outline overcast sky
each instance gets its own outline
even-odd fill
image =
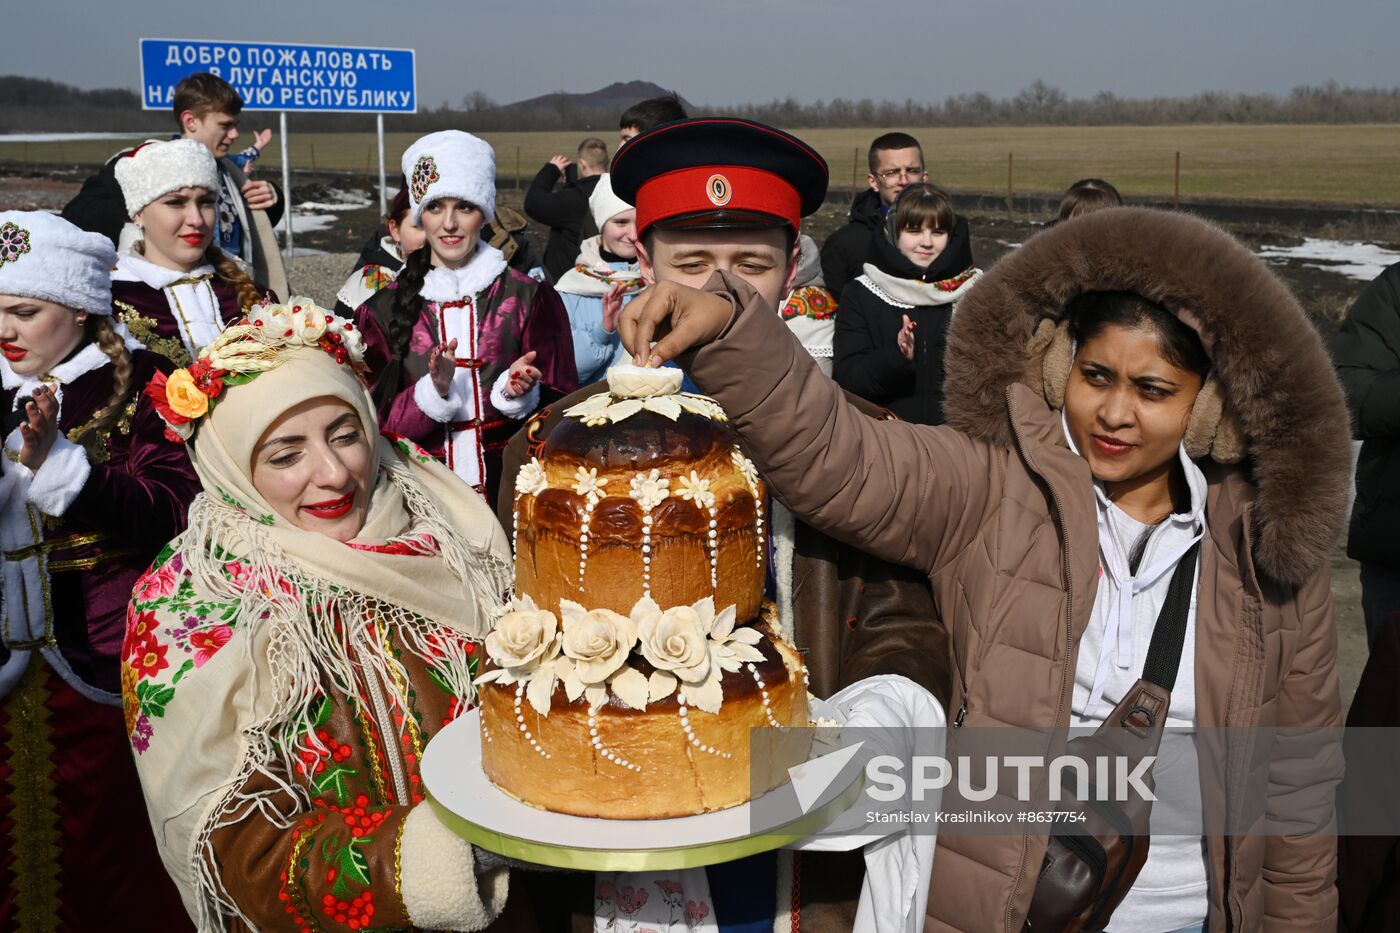
[[[1007,97],[1039,77],[1078,98],[1106,90],[1128,97],[1188,95],[1209,90],[1285,93],[1295,86],[1335,80],[1343,85],[1400,87],[1400,2],[1393,0],[1179,0],[1172,4],[1134,0],[693,0],[340,0],[233,0],[219,4],[174,0],[140,0],[134,3],[7,0],[6,49],[0,72],[55,79],[82,87],[138,87],[137,40],[141,37],[265,40],[417,49],[420,103],[431,107],[478,90],[503,103],[557,90],[589,91],[615,81],[648,80],[676,90],[696,104],[723,105],[792,96],[805,102],[836,97],[928,101],[976,91]]]

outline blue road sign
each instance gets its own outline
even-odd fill
[[[144,38],[140,40],[140,54],[143,110],[161,110],[170,108],[176,83],[194,72],[212,72],[227,81],[242,98],[245,110],[322,112],[409,113],[417,112],[414,50],[236,41]]]

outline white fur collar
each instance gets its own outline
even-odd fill
[[[110,357],[95,343],[89,343],[73,356],[42,376],[18,376],[11,368],[7,360],[0,356],[0,381],[5,389],[19,389],[15,400],[30,393],[42,384],[56,382],[60,385],[66,385],[81,376],[110,363]]]
[[[477,244],[475,252],[465,265],[455,270],[442,267],[433,267],[425,276],[420,296],[427,300],[440,303],[476,296],[490,286],[508,265],[501,251],[482,241]]]
[[[909,308],[950,304],[960,300],[982,275],[981,270],[975,270],[972,276],[952,291],[946,291],[938,287],[938,283],[927,283],[893,276],[868,263],[863,266],[863,273],[859,278],[876,296],[892,305]]]
[[[153,263],[141,256],[132,253],[120,254],[112,276],[113,281],[140,282],[160,291],[179,281],[199,276],[214,274],[215,270],[211,265],[202,265],[188,272],[170,269]]]

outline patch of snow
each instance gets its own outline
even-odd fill
[[[121,133],[116,132],[51,132],[49,133],[24,133],[0,134],[0,143],[27,142],[37,143],[108,139],[146,139],[150,134],[142,132]]]
[[[333,215],[310,213],[301,213],[295,210],[291,216],[293,234],[323,230],[336,222],[338,218]],[[277,226],[279,230],[284,229],[285,220]]]
[[[332,200],[321,202],[296,202],[293,208],[298,211],[335,211],[364,209],[372,206],[373,202],[367,192],[359,190],[349,191],[337,189],[330,189],[326,192]]]
[[[1267,261],[1278,264],[1291,260],[1296,261],[1307,267],[1331,271],[1357,281],[1368,282],[1377,277],[1386,267],[1400,261],[1400,253],[1373,243],[1354,241],[1342,241],[1305,237],[1303,243],[1296,246],[1263,246],[1256,253]]]

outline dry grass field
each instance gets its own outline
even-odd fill
[[[1012,157],[1012,181],[1017,194],[1058,192],[1079,177],[1107,177],[1130,197],[1171,197],[1173,190],[1175,153],[1181,152],[1181,194],[1184,199],[1245,200],[1400,207],[1400,125],[1299,125],[1277,126],[1199,125],[1195,126],[935,128],[903,128],[923,141],[932,178],[955,191],[1006,192],[1009,153]],[[376,169],[374,133],[298,134],[292,119],[291,161],[298,170],[372,171]],[[525,182],[555,152],[572,154],[585,132],[482,133],[497,150],[498,174],[507,187],[519,176]],[[97,163],[126,142],[115,139],[37,143],[0,141],[0,165],[10,169],[54,163]],[[821,151],[830,164],[833,186],[864,185],[864,152],[875,132],[868,129],[820,129],[795,132]],[[415,134],[390,132],[385,139],[390,171]],[[280,171],[280,149],[275,141],[258,165],[263,172]],[[246,129],[277,124],[271,115],[249,113],[243,122]],[[613,148],[617,134],[609,130],[599,133]]]

